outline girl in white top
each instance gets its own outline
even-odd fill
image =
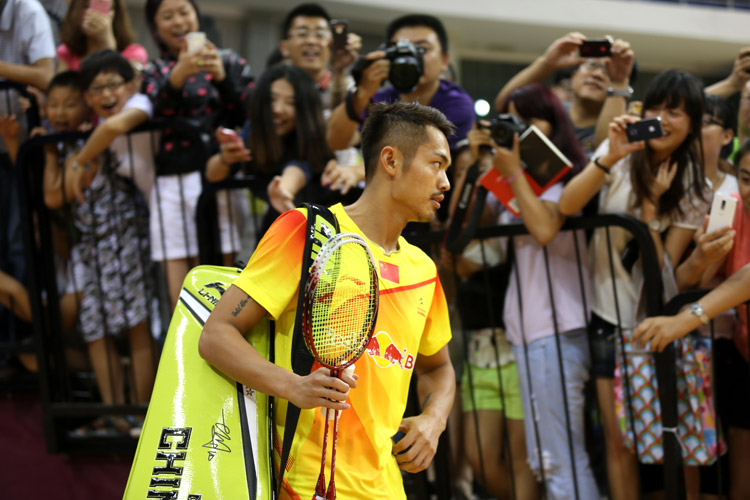
[[[648,226],[655,245],[660,267],[667,261],[677,264],[708,210],[705,179],[700,161],[703,97],[702,84],[687,72],[668,70],[658,75],[648,86],[643,105],[642,118],[660,117],[664,136],[646,141],[628,142],[626,126],[639,120],[631,116],[620,116],[610,123],[608,140],[602,143],[585,169],[566,186],[559,203],[561,212],[569,215],[577,212],[598,193],[600,213],[626,213],[639,219]],[[605,229],[596,230],[592,243],[593,284],[592,289],[592,323],[603,325],[611,333],[602,341],[613,344],[617,323],[622,327],[625,338],[631,336],[636,319],[637,283],[622,263],[622,254],[631,235],[624,230],[610,227],[612,249],[608,249]],[[597,372],[597,395],[604,422],[609,480],[613,498],[638,498],[638,476],[634,456],[623,446],[614,410],[614,348],[609,348],[609,373]],[[610,253],[615,273],[614,288],[610,271]]]

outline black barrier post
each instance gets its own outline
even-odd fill
[[[66,379],[64,372],[66,364],[60,335],[54,335],[62,331],[54,264],[53,253],[42,250],[52,248],[48,211],[37,209],[43,205],[42,188],[40,171],[44,165],[43,155],[39,154],[44,146],[52,141],[48,138],[36,138],[25,142],[19,150],[18,161],[18,181],[19,205],[22,209],[24,240],[28,256],[36,265],[29,265],[28,293],[31,306],[40,378],[40,389],[42,397],[45,439],[48,451],[54,453],[59,451],[60,443],[60,434],[54,422],[54,416],[50,410],[51,403],[61,392],[57,384]],[[39,241],[35,238],[38,233]]]

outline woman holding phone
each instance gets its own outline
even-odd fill
[[[261,197],[267,198],[271,206],[266,216],[264,226],[268,227],[279,214],[295,207],[295,199],[306,186],[320,186],[320,175],[334,155],[328,150],[325,140],[325,126],[320,96],[313,80],[305,71],[296,66],[282,63],[271,67],[261,76],[253,94],[249,122],[249,133],[246,141],[229,131],[222,130],[217,133],[221,146],[220,152],[209,158],[205,175],[209,181],[216,182],[223,180],[230,174],[231,165],[240,162],[248,162],[248,171],[254,175],[269,178],[266,193],[260,193]],[[310,189],[305,198],[313,202],[320,189]]]
[[[194,0],[147,0],[145,7],[146,18],[153,37],[161,52],[159,58],[149,62],[143,73],[143,89],[154,104],[154,118],[171,121],[162,132],[156,157],[157,179],[152,194],[156,199],[152,206],[158,206],[159,214],[152,214],[151,223],[160,225],[152,234],[164,233],[160,241],[152,241],[152,257],[165,264],[170,297],[174,307],[179,295],[184,277],[197,260],[198,248],[195,221],[197,201],[201,193],[201,174],[209,157],[219,148],[214,133],[220,127],[234,128],[244,124],[253,78],[246,61],[229,49],[219,49],[208,39],[200,46],[189,42],[189,34],[199,32],[199,9]],[[231,248],[222,241],[222,253],[226,254],[236,249],[233,244]]]
[[[80,69],[81,60],[91,53],[105,49],[117,50],[134,65],[138,74],[149,58],[143,45],[135,43],[135,35],[123,0],[72,0],[62,23],[61,36],[62,44],[57,47],[57,72]]]
[[[599,194],[599,213],[624,213],[635,217],[647,225],[656,248],[659,265],[664,269],[665,285],[674,281],[672,268],[678,263],[708,211],[710,194],[707,190],[701,162],[702,154],[701,130],[704,106],[702,84],[690,74],[677,70],[666,70],[653,79],[646,91],[641,118],[660,118],[664,135],[643,141],[628,142],[628,124],[639,122],[637,117],[625,115],[616,118],[610,123],[608,140],[602,143],[585,169],[567,184],[560,199],[560,211],[567,216],[580,211],[595,195]],[[638,498],[638,473],[633,451],[625,447],[615,409],[615,336],[620,335],[628,343],[637,320],[636,311],[640,286],[623,256],[631,235],[621,228],[600,228],[595,231],[591,244],[592,278],[590,338],[600,411],[603,416],[610,490],[614,499]],[[689,484],[696,485],[697,477],[687,473]],[[614,278],[610,271],[610,266],[614,267]]]

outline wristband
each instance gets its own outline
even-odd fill
[[[355,109],[353,100],[355,91],[350,91],[346,94],[345,101],[345,107],[346,113],[349,119],[362,125],[364,121],[362,120],[361,116],[357,114]]]
[[[593,159],[593,164],[600,169],[606,173],[604,174],[609,174],[610,170],[611,167],[606,167],[605,165],[601,164],[599,160],[601,158],[599,157]]]
[[[523,169],[519,169],[519,171],[515,174],[512,177],[503,179],[503,182],[509,184],[511,183],[518,178],[523,174]]]

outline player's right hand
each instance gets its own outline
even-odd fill
[[[341,372],[341,378],[331,377],[329,369],[321,367],[306,376],[300,376],[293,394],[290,398],[290,402],[302,409],[322,407],[338,410],[346,410],[351,406],[346,402],[350,389],[357,387],[357,375]]]

